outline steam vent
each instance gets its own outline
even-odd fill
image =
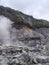
[[[0,65],[49,65],[49,21],[48,21],[41,19],[37,19],[32,16],[28,15],[25,14],[17,10],[12,9],[8,7],[6,7],[0,6]]]

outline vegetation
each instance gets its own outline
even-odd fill
[[[48,27],[49,29],[49,22],[45,20],[40,19],[36,19],[31,16],[21,13],[23,12],[17,11],[8,7],[6,7],[0,6],[0,15],[2,15],[8,18],[14,22],[14,26],[18,25],[16,24],[23,26],[23,25],[28,27],[30,28],[37,29],[35,28]]]

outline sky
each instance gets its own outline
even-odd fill
[[[14,9],[18,10],[26,14],[31,15],[35,18],[48,20],[49,22],[49,0],[0,0],[0,5],[7,6],[5,7],[10,7]]]

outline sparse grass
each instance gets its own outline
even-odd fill
[[[30,28],[36,29],[37,28],[46,27],[44,28],[49,28],[49,22],[45,20],[40,19],[36,19],[31,16],[21,13],[23,12],[17,11],[16,10],[6,7],[0,6],[0,15],[2,15],[8,18],[14,22],[16,26],[17,23],[21,25],[24,25]],[[28,18],[30,18],[31,19],[30,23],[28,23]],[[23,16],[24,18],[25,19],[22,18]],[[33,25],[30,24],[31,22],[32,24]],[[26,20],[27,20],[27,21],[26,22]]]

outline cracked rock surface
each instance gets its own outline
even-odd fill
[[[27,32],[27,30],[23,28],[24,29],[18,30],[14,29],[14,31],[12,28],[12,35],[11,33],[12,39],[12,41],[15,43],[9,46],[4,46],[6,45],[0,46],[0,65],[49,65],[49,43],[48,45],[49,40],[48,41],[47,43],[44,42],[48,39],[49,39],[49,35],[46,39],[45,39],[43,34],[39,33],[34,32],[36,31],[28,30]],[[34,42],[36,41],[21,41],[17,38],[19,37],[23,37],[24,35],[24,37],[28,36],[26,37],[31,36],[29,37],[33,36],[35,35],[35,37],[39,36],[40,35],[42,40],[41,41],[41,45],[39,41]],[[18,33],[19,31],[19,35]],[[29,31],[29,32],[28,33],[28,31]],[[37,34],[38,34],[38,35],[37,36]],[[45,43],[45,44],[44,45],[44,43]]]

